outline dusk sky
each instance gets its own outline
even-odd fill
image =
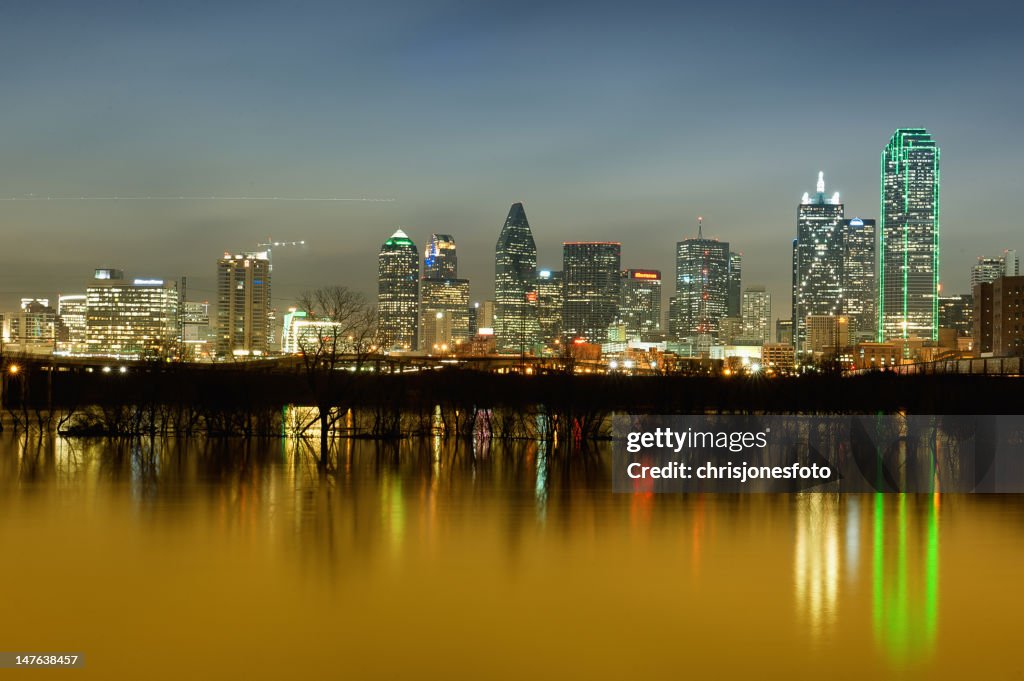
[[[274,305],[282,310],[304,288],[343,283],[375,297],[378,246],[400,225],[422,247],[432,231],[455,235],[461,276],[471,279],[474,300],[493,295],[494,245],[510,203],[523,200],[538,245],[540,266],[560,269],[563,240],[622,240],[624,267],[659,267],[672,293],[674,242],[695,233],[697,216],[704,216],[706,234],[726,240],[744,255],[743,283],[768,285],[776,317],[789,315],[790,250],[798,201],[824,170],[828,192],[840,191],[848,216],[879,217],[879,154],[895,127],[924,126],[942,147],[941,279],[945,293],[966,292],[969,268],[976,256],[1024,246],[1021,213],[1024,9],[1019,3],[883,2],[548,3],[400,2],[346,3],[6,2],[0,10],[0,197],[217,196],[388,198],[391,203],[262,201],[0,201],[0,311],[13,309],[20,297],[82,292],[95,266],[118,266],[132,276],[189,277],[190,299],[212,299],[216,259],[225,251],[253,250],[259,240],[307,239],[309,247],[275,252]]]

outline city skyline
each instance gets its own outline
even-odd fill
[[[728,241],[745,254],[744,278],[773,290],[777,316],[789,314],[788,269],[792,199],[820,169],[843,196],[848,216],[878,217],[877,151],[896,127],[923,124],[941,141],[944,153],[942,283],[946,292],[968,292],[966,263],[1013,246],[1019,220],[1013,203],[1019,154],[998,132],[1015,123],[1024,93],[1010,87],[1024,59],[1014,31],[1024,9],[1007,3],[984,3],[965,13],[943,2],[916,13],[890,3],[860,3],[856,9],[790,4],[687,8],[650,3],[632,10],[598,4],[578,13],[572,5],[528,6],[513,14],[485,7],[393,5],[349,10],[311,3],[306,11],[260,4],[168,7],[145,2],[108,11],[59,2],[57,12],[29,6],[13,8],[2,29],[7,107],[0,114],[0,198],[136,196],[393,197],[390,203],[251,201],[0,201],[0,226],[17,249],[0,270],[0,296],[5,309],[24,296],[79,290],[94,266],[121,266],[167,278],[187,276],[195,296],[214,299],[215,272],[194,254],[249,251],[266,238],[308,240],[310,247],[275,252],[276,298],[285,308],[304,289],[343,283],[373,295],[373,250],[399,226],[422,246],[433,232],[457,237],[474,299],[490,299],[489,253],[497,214],[515,200],[529,205],[541,267],[558,269],[563,240],[623,240],[623,266],[674,271],[668,245],[693,235],[697,215],[704,215],[706,233]],[[914,40],[891,41],[889,30],[907,20],[915,24]],[[832,28],[819,34],[800,29],[809,13]],[[857,38],[858,50],[834,49],[843,39]],[[753,60],[750,46],[765,46]]]

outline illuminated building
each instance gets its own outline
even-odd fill
[[[833,353],[849,345],[849,338],[848,321],[846,317],[837,315],[808,315],[805,321],[806,336],[805,347],[805,352],[809,354],[818,353]]]
[[[1003,255],[991,257],[979,256],[976,264],[972,267],[970,277],[970,284],[972,288],[979,283],[989,283],[1002,276],[1019,276],[1019,259],[1015,250],[1005,250]]]
[[[676,294],[673,298],[669,318],[669,331],[671,336],[678,340],[691,336],[713,337],[717,334],[720,318],[727,316],[730,284],[729,255],[729,243],[703,237],[701,220],[698,227],[698,237],[686,239],[677,243],[676,254]]]
[[[529,223],[522,203],[514,203],[511,207],[500,233],[495,250],[495,299],[496,304],[494,324],[497,352],[502,353],[523,353],[531,351],[539,341],[538,298],[536,289],[537,267],[537,252]]]
[[[424,279],[457,279],[457,253],[454,238],[450,235],[434,233],[425,248],[424,255]]]
[[[4,341],[6,353],[49,354],[57,349],[62,329],[56,312],[49,304],[49,299],[22,298],[19,311],[5,317]]]
[[[621,274],[621,299],[619,309],[619,317],[625,324],[629,338],[642,337],[646,334],[660,332],[662,325],[662,283],[660,271],[651,269],[626,269]]]
[[[86,334],[87,296],[83,294],[58,295],[57,315],[65,331],[66,337],[57,341],[57,349],[63,352],[74,353],[84,352],[86,348]]]
[[[217,289],[218,299],[216,323],[216,353],[220,356],[266,355],[270,348],[271,330],[271,271],[269,254],[265,251],[236,254],[226,253],[218,260],[217,273]]]
[[[794,350],[793,346],[787,343],[771,343],[762,345],[761,356],[761,361],[764,368],[776,371],[787,371],[794,368]]]
[[[991,282],[977,283],[974,288],[974,347],[978,352],[998,356],[1024,356],[1024,276],[1002,276]]]
[[[843,259],[841,228],[845,206],[839,202],[839,194],[826,195],[823,173],[819,172],[815,195],[805,193],[797,209],[797,237],[793,240],[792,297],[794,328],[794,344],[798,353],[808,353],[805,322],[808,316],[835,315],[840,314],[843,306],[842,283],[841,278]]]
[[[617,242],[564,242],[563,247],[563,266],[564,294],[562,320],[564,337],[568,339],[582,338],[591,343],[599,344],[607,341],[607,329],[617,318],[620,295],[620,272],[621,244]]]
[[[742,330],[741,335],[744,340],[755,341],[762,345],[770,342],[771,297],[764,286],[750,286],[743,290],[741,307]]]
[[[91,355],[111,356],[127,358],[169,358],[177,355],[179,298],[176,282],[159,279],[125,279],[121,270],[97,269],[93,280],[86,290],[86,352]]]
[[[208,301],[182,301],[180,315],[182,347],[182,355],[184,359],[191,361],[210,358],[212,354],[212,343],[214,336],[210,321]]]
[[[321,346],[329,352],[333,348],[334,342],[343,332],[343,324],[335,321],[319,319],[310,319],[307,312],[293,307],[288,310],[284,316],[282,332],[282,351],[288,354],[298,354],[304,352],[313,354],[321,350]],[[342,347],[339,352],[345,351]]]
[[[465,279],[445,278],[423,279],[421,283],[420,325],[420,348],[429,354],[437,354],[470,339],[469,288],[469,281]]]
[[[726,315],[730,317],[742,317],[741,307],[742,301],[742,253],[730,251],[729,256],[728,293],[727,308]]]
[[[950,296],[939,296],[939,323],[940,329],[951,329],[955,331],[957,337],[968,337],[972,335],[973,329],[973,294],[961,294]]]
[[[417,335],[419,323],[419,260],[417,247],[403,230],[399,229],[382,245],[378,259],[378,328],[380,346],[386,350],[415,350],[417,346]]]
[[[878,292],[877,287],[877,233],[875,221],[870,219],[853,218],[843,221],[840,234],[842,254],[841,284],[842,298],[841,314],[848,318],[851,337],[860,340],[875,340],[878,322],[877,311]]]
[[[540,338],[542,343],[549,346],[561,338],[564,288],[563,275],[562,271],[539,270],[537,280],[538,308],[538,318]]]
[[[930,134],[923,128],[897,129],[881,154],[881,206],[879,288],[879,316],[878,341],[896,338],[938,340],[939,222],[940,188],[940,151]]]
[[[793,337],[793,330],[792,319],[777,319],[775,327],[775,339],[777,343],[787,344],[792,345]]]

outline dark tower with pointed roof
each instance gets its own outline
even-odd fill
[[[495,266],[495,330],[497,351],[507,353],[523,353],[532,351],[538,341],[539,331],[536,284],[537,272],[537,252],[531,229],[522,204],[517,202],[511,206],[496,245]]]

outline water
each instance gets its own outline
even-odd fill
[[[612,495],[608,451],[570,458],[529,443],[455,448],[430,439],[390,446],[365,441],[342,444],[338,466],[325,476],[318,472],[308,449],[295,441],[115,445],[53,438],[16,439],[7,433],[0,442],[0,582],[3,586],[0,650],[83,652],[87,668],[66,674],[95,679],[272,678],[743,678],[1016,678],[1024,675],[1019,645],[1024,557],[1024,498],[1011,496],[857,495]]]

